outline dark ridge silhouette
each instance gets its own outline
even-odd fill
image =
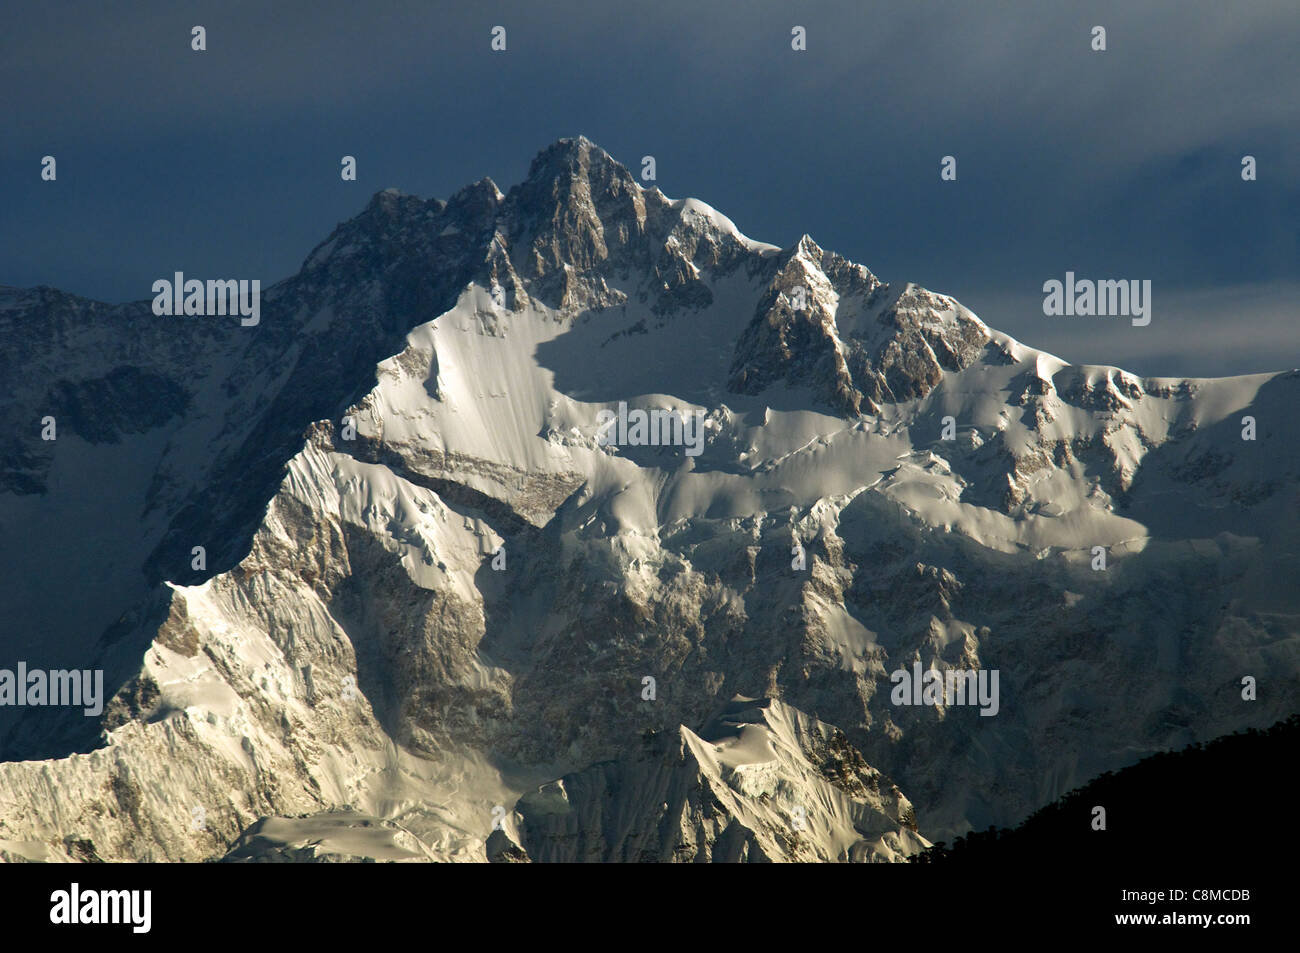
[[[1292,814],[1294,801],[1289,769],[1300,746],[1300,713],[1263,730],[1250,729],[1177,751],[1158,753],[1118,772],[1107,772],[1034,813],[1017,827],[973,832],[949,845],[939,842],[911,862],[926,864],[1031,865],[1068,863],[1072,868],[1116,871],[1137,863],[1156,862],[1163,867],[1220,862],[1240,866],[1275,856],[1277,840],[1290,832],[1272,826]],[[1105,808],[1105,830],[1094,829],[1094,810]]]

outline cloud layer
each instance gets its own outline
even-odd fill
[[[671,1],[654,4],[352,4],[170,3],[33,7],[0,35],[0,118],[9,134],[0,160],[9,226],[0,237],[0,283],[54,285],[111,301],[145,297],[152,278],[177,270],[276,279],[294,271],[313,244],[383,187],[443,196],[486,173],[508,188],[540,147],[560,136],[585,133],[630,166],[652,153],[665,193],[704,197],[755,238],[788,245],[804,232],[892,281],[910,280],[964,297],[992,324],[1016,324],[1046,279],[1069,270],[1099,278],[1150,278],[1158,289],[1152,328],[1051,329],[1039,322],[1005,330],[1073,359],[1151,362],[1148,373],[1221,373],[1300,365],[1292,297],[1273,300],[1266,291],[1300,283],[1300,138],[1293,56],[1300,43],[1300,10],[1292,3],[1147,2],[1065,5],[920,1],[901,4],[751,2],[738,6]],[[1244,288],[1259,301],[1227,320],[1212,316]],[[342,154],[358,156],[359,182],[342,183],[336,171]],[[49,153],[59,158],[58,183],[39,181],[39,159]],[[808,51],[796,54],[788,42],[793,24],[807,27]],[[1241,155],[1258,157],[1259,181],[1241,182]],[[193,24],[207,27],[208,52],[189,50]],[[491,53],[489,30],[507,26],[508,51]],[[943,155],[957,156],[958,181],[939,181]],[[1090,50],[1091,27],[1106,26],[1108,51]],[[1009,309],[1005,320],[979,303],[997,298]]]

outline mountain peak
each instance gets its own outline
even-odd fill
[[[540,152],[531,162],[527,178],[507,194],[503,209],[515,269],[523,278],[537,282],[536,293],[544,300],[560,306],[611,301],[600,277],[591,277],[592,287],[579,287],[581,276],[590,276],[599,265],[637,242],[645,227],[646,205],[644,195],[628,170],[584,136],[560,140]]]
[[[486,178],[442,201],[382,191],[269,296],[256,329],[232,320],[158,320],[145,300],[114,308],[50,289],[0,289],[0,402],[11,425],[0,439],[0,588],[0,655],[104,676],[95,718],[75,705],[0,706],[0,860],[413,859],[894,860],[979,825],[1014,823],[1080,781],[1151,751],[1284,717],[1295,705],[1299,553],[1300,374],[1146,383],[1108,367],[1073,367],[991,331],[955,300],[908,283],[894,287],[805,236],[784,251],[747,240],[721,212],[695,199],[666,200],[584,138],[555,142],[506,197]],[[1260,671],[1260,699],[1240,706],[1232,677]],[[943,673],[948,692],[921,691],[920,672]],[[895,692],[899,670],[918,684],[906,701]]]
[[[597,179],[622,178],[632,181],[631,173],[607,152],[583,135],[575,138],[562,138],[543,149],[532,160],[524,186],[534,182],[549,183],[559,179],[573,179],[590,180],[594,175]]]

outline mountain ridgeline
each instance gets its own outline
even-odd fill
[[[583,137],[551,144],[507,193],[485,178],[443,201],[384,191],[310,253],[298,274],[262,288],[259,318],[154,315],[148,301],[112,306],[45,288],[0,290],[0,410],[15,426],[0,449],[1,668],[104,670],[103,712],[46,704],[0,705],[0,858],[11,860],[902,861],[972,830],[1014,825],[1071,790],[1148,755],[1275,723],[1300,708],[1300,484],[1300,372],[1220,379],[1141,378],[1114,367],[1072,365],[994,330],[953,299],[909,283],[891,284],[804,237],[787,249],[754,241],[703,201],[666,198]],[[996,705],[922,688],[922,671],[942,682],[997,687]],[[704,436],[685,448],[668,425],[689,418]],[[917,692],[895,691],[915,671]]]

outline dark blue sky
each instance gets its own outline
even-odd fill
[[[30,5],[0,30],[0,208],[0,284],[46,284],[109,301],[149,298],[152,280],[174,272],[277,280],[295,271],[313,246],[385,186],[442,198],[485,174],[508,190],[541,147],[561,136],[585,134],[636,171],[644,154],[656,156],[659,186],[671,197],[695,196],[722,210],[750,237],[786,246],[805,233],[893,282],[912,281],[959,298],[992,325],[1070,360],[1117,364],[1143,374],[1206,375],[1300,367],[1300,4],[1280,2],[1025,2],[790,3],[726,0],[582,3],[169,3]],[[1153,323],[1044,317],[1041,284],[1069,270],[1082,277],[1152,279]],[[358,156],[359,181],[340,181],[339,158]],[[958,181],[940,182],[940,157],[957,156]],[[40,157],[57,156],[58,182],[40,181]],[[1243,154],[1258,157],[1259,181],[1240,180]],[[190,51],[190,28],[207,27],[208,52]],[[790,29],[807,27],[808,52],[790,50]],[[495,24],[507,27],[507,52],[488,49]],[[1089,48],[1094,24],[1107,27],[1107,52]]]

